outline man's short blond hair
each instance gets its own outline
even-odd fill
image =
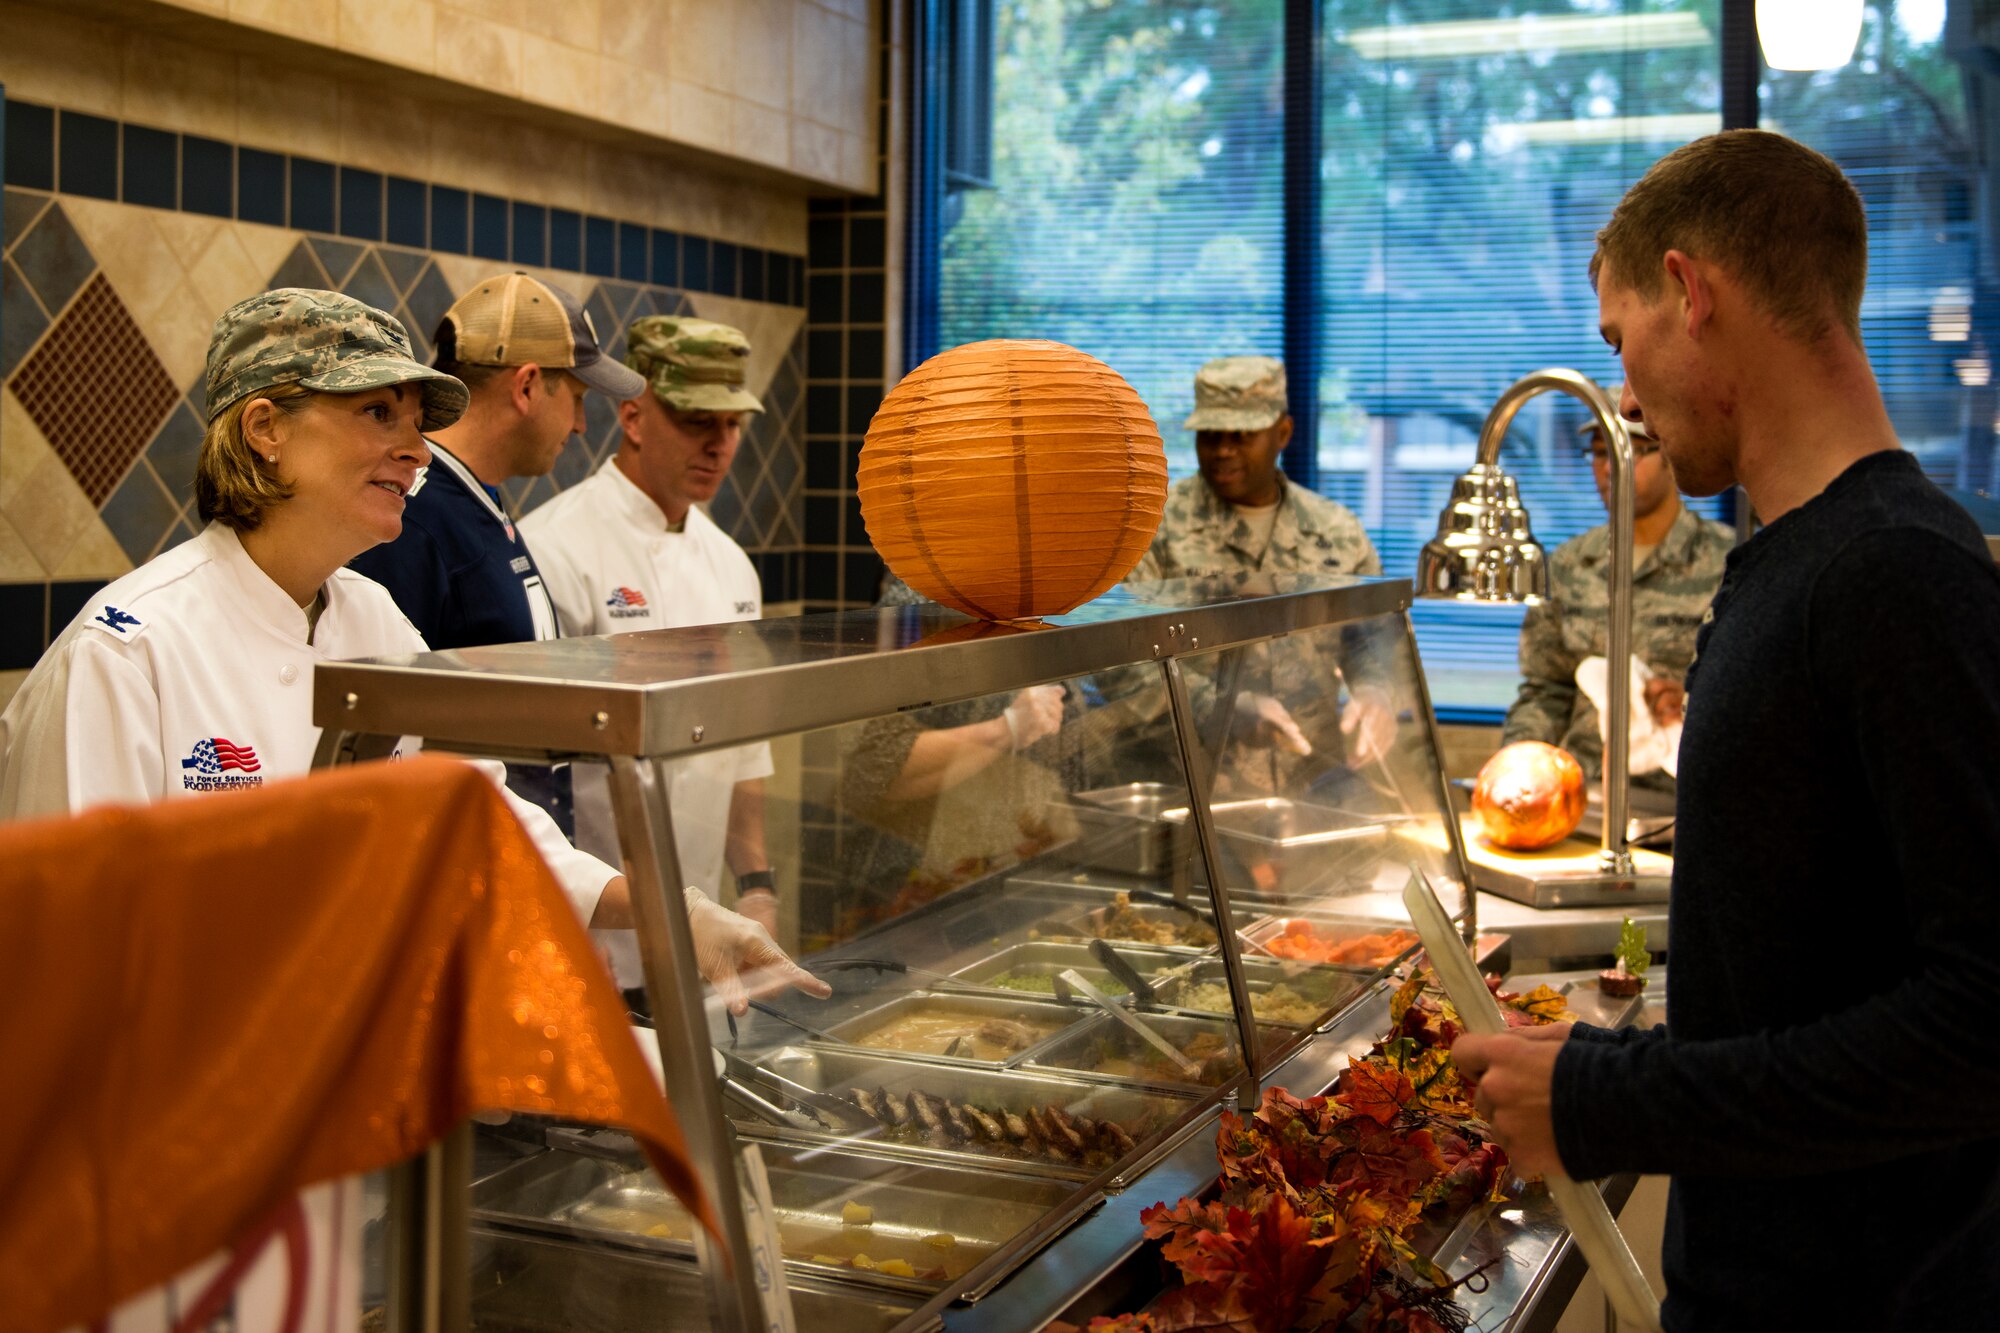
[[[291,498],[294,490],[278,478],[276,468],[259,455],[243,434],[243,418],[248,408],[259,399],[267,399],[288,415],[302,410],[318,395],[293,383],[268,387],[227,407],[208,425],[197,462],[195,489],[198,514],[204,522],[218,521],[240,532],[254,531],[272,508]]]
[[[1599,235],[1589,273],[1594,287],[1608,263],[1617,282],[1651,301],[1664,281],[1661,258],[1672,248],[1717,265],[1732,275],[1786,332],[1806,343],[1816,342],[1837,325],[1860,344],[1860,309],[1867,276],[1867,224],[1861,198],[1837,165],[1823,155],[1780,134],[1758,130],[1730,130],[1693,141],[1660,159],[1626,194]]]

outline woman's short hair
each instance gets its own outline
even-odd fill
[[[259,399],[268,400],[280,411],[291,415],[302,410],[317,394],[294,384],[277,384],[231,404],[208,424],[197,461],[195,492],[198,514],[204,522],[218,521],[240,532],[254,531],[272,508],[291,498],[294,489],[280,480],[274,466],[266,462],[244,436],[243,419],[249,408]]]

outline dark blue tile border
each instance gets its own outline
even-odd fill
[[[52,108],[8,99],[5,105],[4,182],[7,186],[52,191],[55,187],[55,114]]]
[[[290,159],[290,225],[296,229],[332,234],[335,230],[335,171],[331,163],[295,156]]]
[[[237,155],[238,190],[236,215],[240,220],[281,227],[285,224],[287,190],[286,161],[283,155],[245,147],[239,149]]]
[[[46,646],[47,584],[37,583],[0,583],[0,670],[21,670],[33,667]]]
[[[508,205],[506,200],[486,194],[474,194],[472,198],[471,241],[471,253],[476,257],[505,263],[508,259]]]
[[[225,218],[233,215],[233,185],[235,173],[235,150],[227,143],[191,135],[181,138],[181,206],[184,211]]]
[[[380,173],[341,166],[339,170],[339,201],[340,235],[373,241],[382,240],[383,198],[383,178]]]
[[[179,135],[127,123],[122,128],[122,166],[121,197],[127,204],[171,210],[179,207]]]
[[[119,126],[114,120],[63,109],[59,114],[58,129],[59,166],[58,187],[62,192],[104,199],[116,199],[118,195],[118,170]]]
[[[386,180],[386,240],[392,244],[417,248],[428,248],[427,190],[423,182],[392,176]]]
[[[805,257],[489,195],[304,157],[296,157],[48,106],[7,100],[4,119],[4,181],[9,186],[114,199],[141,206],[192,212],[335,236],[417,248],[790,305],[804,305]],[[823,200],[812,201],[816,242],[826,235]]]

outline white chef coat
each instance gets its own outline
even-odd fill
[[[427,646],[380,585],[348,569],[337,570],[324,586],[325,604],[309,645],[306,613],[250,559],[233,529],[213,522],[201,534],[109,584],[83,609],[43,655],[0,718],[0,819],[68,813],[108,803],[141,803],[256,785],[309,772],[321,733],[311,720],[312,669],[315,662],[423,652]],[[546,812],[502,790],[586,923],[613,869],[569,845]],[[497,762],[477,764],[499,785],[505,772]],[[418,741],[404,737],[397,755],[416,752]]]
[[[519,523],[533,551],[566,638],[759,619],[762,587],[744,551],[698,508],[689,508],[682,532],[671,531],[660,508],[617,467],[614,454],[588,479],[550,499]],[[758,743],[684,758],[673,763],[668,803],[684,882],[717,897],[723,868],[730,805],[736,782],[769,776],[774,769],[768,745]],[[620,857],[604,765],[579,764],[574,766],[577,845],[615,862]],[[629,932],[596,932],[622,987],[640,985],[636,944]]]

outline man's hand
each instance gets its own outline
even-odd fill
[[[1346,739],[1349,766],[1374,763],[1384,757],[1394,743],[1397,727],[1396,713],[1389,695],[1379,688],[1364,687],[1351,691],[1349,700],[1341,715],[1340,728]]]
[[[1555,1063],[1572,1030],[1570,1024],[1549,1024],[1491,1036],[1468,1034],[1458,1037],[1450,1052],[1462,1075],[1475,1083],[1474,1109],[1491,1124],[1495,1137],[1521,1174],[1539,1175],[1563,1171],[1556,1147],[1552,1119],[1552,1082]]]
[[[1023,689],[1014,695],[1003,714],[1011,748],[1017,752],[1059,732],[1063,723],[1065,691],[1061,685],[1044,685]]]
[[[1311,755],[1313,747],[1283,704],[1269,695],[1241,691],[1236,697],[1235,707],[1240,720],[1250,727],[1249,743],[1261,747],[1277,747],[1299,756]]]
[[[1685,705],[1685,689],[1681,682],[1656,676],[1646,681],[1643,691],[1644,702],[1655,723],[1662,727],[1683,721]]]
[[[697,888],[688,887],[685,896],[699,969],[734,1015],[747,1013],[749,999],[792,987],[821,999],[831,995],[831,986],[802,969],[782,951],[762,924],[720,907]]]

